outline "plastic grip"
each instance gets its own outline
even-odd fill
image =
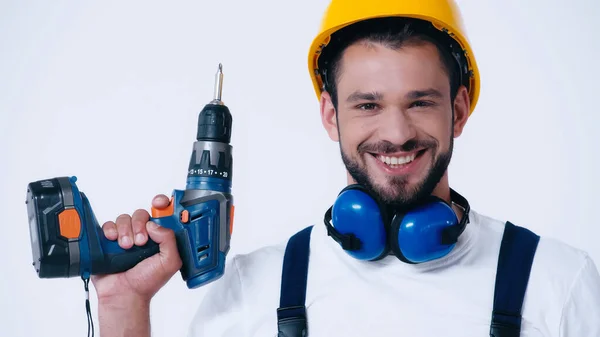
[[[95,215],[92,210],[88,199],[83,192],[81,200],[85,221],[84,233],[80,247],[80,253],[82,265],[81,272],[83,274],[87,272],[94,274],[111,274],[123,272],[132,268],[145,259],[159,252],[159,245],[149,238],[143,246],[134,246],[128,249],[121,248],[117,240],[111,240],[106,237],[103,230],[99,225]]]
[[[102,231],[101,234],[100,241],[104,254],[104,262],[99,267],[101,270],[96,271],[106,274],[112,274],[126,271],[132,268],[145,259],[159,252],[159,245],[149,238],[146,244],[142,246],[134,246],[128,249],[124,249],[119,246],[117,241],[108,240],[104,235]]]
[[[123,272],[132,268],[145,259],[152,256],[160,251],[160,246],[149,237],[145,245],[139,246],[135,245],[128,249],[122,248],[116,240],[111,240],[107,239],[100,227],[97,227],[97,235],[99,240],[103,258],[101,263],[97,263],[94,267],[94,273],[111,274]],[[149,220],[163,227],[176,230],[178,221],[172,216],[157,218],[150,218]],[[181,254],[183,249],[180,247],[179,240],[177,240],[179,253]]]

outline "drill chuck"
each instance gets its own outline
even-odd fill
[[[211,141],[225,143],[230,143],[231,137],[232,116],[228,108],[222,101],[223,74],[222,69],[222,64],[219,64],[218,70],[215,77],[214,99],[208,104],[204,108],[200,113],[198,118],[197,141]]]
[[[204,108],[199,115],[198,120],[197,141],[210,141],[226,143],[230,143],[231,139],[231,129],[232,119],[231,114],[227,106],[213,103],[209,103]]]

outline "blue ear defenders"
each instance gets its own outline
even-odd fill
[[[324,221],[329,235],[350,255],[357,259],[372,261],[380,259],[386,256],[391,252],[403,262],[414,264],[426,262],[443,257],[451,251],[468,223],[470,207],[468,201],[455,191],[451,189],[451,198],[453,203],[463,208],[464,213],[460,222],[449,204],[439,198],[433,196],[409,210],[402,212],[384,207],[381,203],[360,185],[354,184],[343,189],[338,196],[334,204],[325,213]]]

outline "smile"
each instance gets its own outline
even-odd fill
[[[416,163],[421,156],[425,153],[427,149],[423,149],[415,152],[402,154],[384,154],[370,153],[382,166],[392,170],[387,173],[408,173],[407,169],[415,165],[410,165]]]
[[[390,156],[378,155],[377,157],[380,161],[389,165],[392,167],[399,165],[407,164],[413,161],[418,153],[413,153],[413,154],[405,156],[395,157],[397,156]]]

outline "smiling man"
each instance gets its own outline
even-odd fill
[[[225,275],[211,286],[189,329],[189,337],[220,336],[273,336],[286,337],[327,336],[391,336],[596,337],[600,336],[600,275],[589,254],[553,239],[543,238],[524,228],[471,211],[468,200],[451,188],[447,169],[452,156],[454,139],[460,136],[476,105],[479,92],[479,71],[456,6],[451,0],[333,0],[326,11],[321,29],[309,52],[309,72],[319,101],[323,126],[332,140],[339,142],[341,155],[347,171],[348,185],[333,199],[321,225],[307,227],[285,242],[228,259]],[[182,267],[172,231],[151,224],[147,211],[139,210],[131,216],[123,215],[103,227],[108,238],[117,239],[123,248],[132,247],[121,240],[139,233],[145,238],[136,244],[143,245],[148,236],[160,244],[161,254],[149,258],[125,273],[93,279],[100,301],[99,317],[102,336],[150,336],[149,306],[153,295]],[[155,208],[167,208],[170,199],[162,194],[152,201]]]
[[[452,58],[443,42],[443,33],[433,31],[428,23],[409,19],[388,18],[367,20],[339,30],[322,55],[323,74],[328,80],[321,98],[321,111],[324,125],[332,139],[340,142],[342,158],[352,180],[373,192],[385,203],[406,207],[434,193],[450,201],[448,178],[446,172],[452,153],[454,138],[459,136],[467,120],[470,110],[468,91],[460,82],[459,64]],[[440,41],[433,39],[432,34],[440,36]]]

